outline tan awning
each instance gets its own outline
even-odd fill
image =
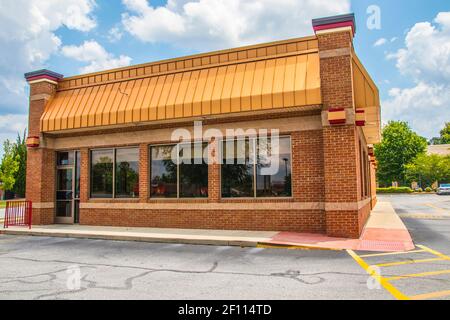
[[[41,131],[47,132],[71,129],[139,123],[171,119],[224,114],[271,109],[295,107],[321,104],[319,61],[318,53],[311,50],[307,53],[286,55],[282,57],[270,58],[266,57],[258,58],[242,63],[228,63],[220,65],[164,74],[83,86],[60,90],[49,103],[41,119]]]
[[[357,56],[353,52],[353,65],[352,63],[353,73],[354,97],[356,109],[362,109],[365,111],[366,123],[363,129],[368,144],[375,144],[381,142],[381,120],[380,107],[379,92],[377,87],[364,67],[361,63]]]

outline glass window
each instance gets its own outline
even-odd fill
[[[203,156],[204,152],[206,152],[208,145],[205,143],[197,143],[195,144],[180,145],[179,150],[180,164],[179,164],[180,198],[189,198],[208,197],[208,164],[204,161]]]
[[[197,198],[208,197],[208,167],[207,160],[203,157],[207,152],[208,143],[198,143],[190,144],[158,146],[151,147],[151,198]],[[175,161],[172,160],[172,156],[176,157]]]
[[[96,198],[113,198],[113,166],[114,154],[113,150],[95,150],[91,152],[91,197]]]
[[[258,150],[257,174],[256,178],[257,184],[257,197],[289,197],[292,195],[291,190],[291,151],[290,138],[286,137],[280,137],[278,146],[272,143],[270,139],[260,139],[257,146]]]
[[[254,149],[253,140],[246,139],[244,140],[232,140],[224,141],[222,145],[222,156],[221,181],[222,197],[226,198],[233,197],[254,197],[254,191],[253,187],[254,177],[254,168],[253,164],[254,156]]]
[[[57,170],[57,200],[71,200],[72,198],[72,185],[73,173],[72,169],[61,169]]]
[[[75,162],[76,160],[75,167],[75,198],[78,199],[80,198],[80,187],[81,169],[81,153],[78,151],[76,151],[75,154]]]
[[[115,192],[115,197],[126,198],[134,198],[139,196],[139,148],[128,148],[126,149],[116,149],[116,160],[115,165],[116,169],[115,182],[116,187]]]
[[[57,201],[56,204],[56,216],[59,217],[71,217],[72,215],[72,201]]]
[[[178,173],[177,166],[172,160],[172,153],[176,145],[171,145],[169,146],[159,146],[151,147],[151,197],[158,198],[177,198],[177,177]]]
[[[258,139],[252,138],[243,140],[227,140],[222,143],[222,157],[221,176],[222,198],[228,198],[251,197],[292,197],[291,176],[291,146],[290,137],[279,137],[279,145],[275,145],[270,139]]]
[[[71,152],[58,152],[57,155],[57,164],[58,166],[73,165],[74,163],[74,152],[70,151]]]

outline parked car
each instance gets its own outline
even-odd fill
[[[438,189],[437,192],[438,195],[450,195],[450,184],[441,184]]]

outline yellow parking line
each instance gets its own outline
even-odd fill
[[[432,208],[437,210],[441,212],[445,212],[447,211],[442,208],[436,206],[430,203],[425,203],[425,205]]]
[[[400,300],[409,300],[409,297],[405,295],[396,288],[383,277],[380,275],[374,270],[361,258],[352,250],[347,250],[348,254],[371,276],[385,288],[395,299]]]
[[[400,261],[387,263],[375,264],[375,266],[380,267],[387,267],[401,265],[419,263],[423,263],[437,261],[441,261],[445,259],[439,258],[432,258],[430,259],[411,260],[405,261]]]
[[[442,270],[440,271],[436,271],[426,272],[414,274],[409,274],[397,276],[396,276],[385,278],[389,281],[399,280],[404,279],[422,277],[432,276],[434,275],[449,274],[450,272],[450,270]]]
[[[441,297],[448,296],[450,295],[450,290],[445,290],[447,291],[441,291],[429,293],[416,295],[410,297],[411,299],[416,300],[421,300],[433,298],[437,298]]]
[[[399,255],[413,253],[425,252],[425,250],[424,249],[420,249],[418,250],[407,251],[401,252],[392,252],[382,253],[372,254],[360,255],[361,258],[374,257],[392,255]]]
[[[417,245],[417,247],[421,248],[426,251],[435,255],[441,258],[442,259],[446,260],[450,260],[450,257],[442,253],[427,247],[422,245]]]

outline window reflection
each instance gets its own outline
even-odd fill
[[[128,149],[116,149],[116,169],[115,182],[116,186],[115,193],[116,197],[129,198],[134,198],[139,196],[139,148],[130,148]]]

